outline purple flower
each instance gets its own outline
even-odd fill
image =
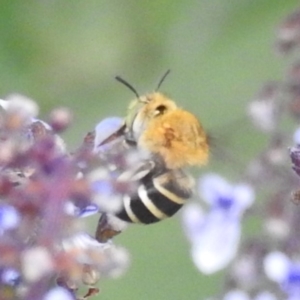
[[[0,106],[5,110],[9,112],[16,113],[22,117],[24,118],[24,120],[33,118],[37,116],[39,111],[38,104],[37,106],[36,102],[29,98],[23,95],[15,93],[16,94],[11,94],[7,96],[5,100],[0,99]]]
[[[275,295],[267,291],[263,291],[265,292],[262,292],[257,295],[256,296],[254,299],[255,300],[277,300],[277,296],[276,298]]]
[[[51,125],[37,119],[38,107],[34,101],[17,95],[8,100],[0,100],[1,122],[1,145],[0,158],[2,169],[0,180],[1,199],[0,204],[0,218],[1,252],[0,285],[6,285],[18,294],[22,288],[22,299],[67,300],[75,299],[76,290],[83,284],[88,286],[95,285],[101,276],[117,276],[123,273],[129,263],[128,253],[125,249],[113,246],[112,242],[108,242],[110,235],[106,233],[110,230],[119,233],[126,226],[106,217],[109,221],[98,224],[97,229],[108,239],[101,239],[102,243],[81,231],[83,223],[78,219],[100,212],[115,212],[121,205],[121,195],[127,192],[130,185],[126,180],[118,179],[128,168],[134,160],[128,156],[122,143],[117,144],[117,148],[110,148],[114,140],[105,145],[110,151],[105,152],[97,146],[104,140],[122,127],[123,121],[117,118],[107,119],[100,123],[87,139],[88,144],[69,155],[66,150],[64,142],[56,133],[67,128],[72,116],[68,110],[60,109],[53,112],[50,119]],[[53,278],[57,278],[57,283],[62,285],[49,291]],[[89,289],[86,295],[95,293],[97,289]]]
[[[7,268],[0,271],[0,273],[1,283],[6,284],[11,286],[15,286],[19,284],[21,280],[21,278],[20,274],[16,269],[12,268]]]
[[[212,209],[216,209],[222,211],[227,215],[233,217],[237,217],[241,216],[245,209],[252,205],[254,198],[254,191],[249,185],[245,184],[232,185],[228,183],[225,179],[220,176],[216,174],[206,174],[199,182],[199,188],[198,186],[199,195],[210,205]]]
[[[76,206],[71,202],[67,202],[65,206],[65,209],[66,213],[73,216],[82,218],[83,217],[87,217],[95,214],[98,213],[99,209],[99,208],[96,204],[92,203],[86,206],[80,207]]]
[[[240,223],[240,219],[245,209],[249,207],[254,200],[254,193],[251,187],[245,184],[235,185],[231,185],[220,176],[213,174],[209,174],[202,178],[199,185],[199,192],[210,206],[209,212],[205,215],[199,206],[195,204],[188,205],[184,208],[183,215],[183,219],[185,231],[191,242],[192,246],[191,252],[193,260],[195,264],[201,272],[209,274],[220,270],[227,266],[230,261],[235,257],[239,243],[241,232]]]
[[[92,202],[99,207],[99,211],[104,212],[109,212],[113,213],[119,211],[121,207],[122,202],[120,201],[122,200],[121,196],[115,188],[113,182],[112,174],[103,168],[99,168],[90,173],[88,177],[91,185],[91,189],[93,194],[92,198]]]
[[[239,290],[235,289],[237,290],[232,290],[227,293],[224,297],[223,300],[251,300],[250,296],[245,292],[241,290]]]
[[[290,152],[290,156],[292,163],[292,168],[300,177],[300,145],[295,146],[297,147],[293,147],[288,151]]]
[[[277,36],[277,49],[279,53],[284,54],[288,54],[298,46],[299,46],[300,34],[300,11],[298,10],[291,14],[287,16],[287,17],[282,23],[279,28]]]
[[[98,212],[99,209],[97,205],[95,204],[91,204],[83,208],[78,210],[77,215],[79,217],[85,217],[90,216]]]
[[[32,283],[36,282],[41,279],[45,276],[52,274],[55,269],[55,264],[52,255],[51,251],[45,247],[41,246],[34,246],[23,251],[21,255],[21,262],[23,278],[28,282]]]
[[[271,293],[266,291],[258,294],[253,298],[251,297],[245,292],[241,290],[236,289],[230,291],[224,296],[223,300],[264,300],[274,300],[278,299]]]
[[[55,135],[51,126],[45,122],[41,120],[36,118],[39,112],[39,108],[37,104],[31,99],[23,95],[17,94],[11,94],[4,100],[0,99],[0,106],[5,112],[6,118],[11,120],[18,119],[18,122],[15,121],[10,124],[18,127],[20,136],[19,135],[18,145],[20,149],[22,148],[20,142],[24,143],[23,144],[23,148],[27,143],[27,146],[33,145],[37,139],[42,138],[49,134],[53,136],[56,148],[59,152],[64,153],[66,152],[65,142],[57,135]]]
[[[44,296],[43,300],[73,300],[75,299],[71,293],[67,290],[61,287],[54,287]]]
[[[111,148],[112,142],[108,143],[109,145],[98,146],[105,140],[105,139],[109,137],[113,134],[119,129],[121,128],[124,122],[122,118],[116,117],[111,117],[103,120],[99,123],[96,125],[95,129],[94,150],[95,153],[106,151],[110,148]]]
[[[121,247],[117,247],[110,243],[101,243],[86,233],[84,232],[80,232],[75,235],[68,238],[62,241],[61,247],[63,251],[69,255],[74,255],[76,252],[76,260],[77,260],[86,265],[92,266],[96,274],[100,274],[103,276],[108,276],[117,277],[121,275],[127,268],[129,264],[129,256],[127,250]],[[95,259],[98,262],[95,265]],[[76,274],[74,274],[74,275],[76,279]]]
[[[16,228],[19,224],[21,219],[20,215],[17,210],[13,207],[9,205],[4,204],[0,204],[0,233],[5,231],[6,230],[12,229]]]
[[[293,138],[294,142],[296,145],[300,145],[300,128],[297,128],[295,132],[294,133]]]
[[[278,283],[282,290],[288,295],[289,299],[300,299],[300,261],[293,261],[288,258],[284,253],[280,252],[270,252],[265,258],[264,262],[264,266],[265,272],[268,278]]]

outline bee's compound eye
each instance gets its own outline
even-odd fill
[[[156,107],[155,111],[157,115],[162,114],[166,111],[167,107],[164,105],[160,105]]]

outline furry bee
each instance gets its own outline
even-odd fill
[[[191,113],[178,107],[175,102],[163,94],[157,91],[167,75],[168,70],[159,82],[155,92],[140,96],[130,84],[120,77],[115,78],[128,87],[138,97],[129,104],[127,116],[122,127],[115,133],[99,145],[103,145],[118,136],[123,135],[125,143],[148,154],[139,171],[137,189],[133,194],[123,196],[123,207],[116,217],[125,221],[134,223],[151,224],[170,217],[176,213],[192,195],[194,186],[194,179],[184,171],[184,167],[207,164],[209,152],[208,138],[205,131],[196,117]]]

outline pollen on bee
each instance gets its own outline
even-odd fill
[[[207,162],[209,150],[206,133],[197,119],[193,114],[181,109],[177,109],[166,113],[157,118],[154,119],[149,122],[148,126],[141,136],[139,144],[141,148],[144,148],[153,153],[159,154],[163,159],[165,161],[168,168],[173,169],[180,168],[189,165],[202,165]]]

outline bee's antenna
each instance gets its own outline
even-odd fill
[[[156,89],[154,90],[157,91],[158,91],[160,87],[169,73],[170,73],[170,68],[169,71],[168,69],[164,75],[163,75],[158,84]]]
[[[115,79],[123,84],[127,87],[136,95],[139,100],[140,98],[140,97],[138,93],[133,86],[126,81],[122,78],[120,76],[116,76]]]

